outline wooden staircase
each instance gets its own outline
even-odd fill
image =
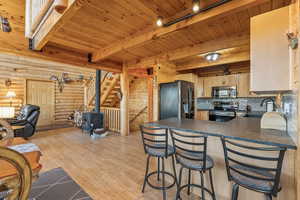
[[[112,107],[119,108],[120,104],[120,98],[118,97],[118,93],[120,93],[120,74],[107,72],[103,77],[101,81],[101,103],[100,105],[104,107]],[[86,106],[88,110],[92,110],[94,108],[95,102],[95,81],[93,78],[93,80],[89,82],[86,86],[85,90]]]

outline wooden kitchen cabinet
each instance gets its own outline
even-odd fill
[[[288,6],[260,15],[251,18],[250,46],[251,70],[251,91],[259,92],[272,91],[283,91],[292,89],[292,68],[290,64],[290,52],[289,43],[286,35],[289,31],[289,20],[290,10]]]
[[[215,78],[216,77],[205,77],[203,80],[203,97],[212,97],[212,88],[214,84]]]
[[[197,111],[196,115],[196,119],[199,120],[209,120],[209,111]]]
[[[237,76],[237,80],[238,84],[237,85],[238,97],[255,97],[258,95],[254,94],[256,93],[250,92],[250,74],[248,73],[241,73],[243,74],[238,74]]]
[[[205,77],[200,77],[198,80],[198,88],[196,88],[196,96],[197,98],[202,97],[212,97],[212,87],[223,86],[235,86],[237,87],[238,97],[257,97],[258,95],[252,92],[250,92],[250,73],[239,73],[241,74],[229,75],[225,76]]]
[[[203,79],[203,97],[212,97],[212,87],[229,86],[237,86],[238,82],[237,80],[237,76],[235,75],[226,75],[228,76],[223,76],[205,77]]]

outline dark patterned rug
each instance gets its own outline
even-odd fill
[[[30,198],[32,199],[39,200],[92,200],[92,199],[74,180],[61,168],[57,168],[44,173],[43,173],[39,176],[38,180],[34,182],[32,186]]]

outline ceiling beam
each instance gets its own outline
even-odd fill
[[[244,51],[236,53],[225,55],[226,56],[221,56],[218,61],[212,62],[207,61],[204,59],[199,59],[199,62],[195,63],[190,63],[183,65],[178,66],[176,67],[176,71],[182,71],[201,68],[214,66],[228,64],[246,61],[249,61],[250,59],[250,51]]]
[[[246,9],[255,5],[261,4],[269,0],[232,0],[232,1],[210,10],[206,12],[201,13],[193,17],[170,26],[164,27],[149,31],[148,32],[129,37],[111,44],[105,47],[94,53],[93,57],[93,61],[98,61],[106,58],[114,54],[127,49],[134,47],[143,43],[147,41],[156,39],[165,35],[185,28],[191,25],[208,20],[214,17],[219,17],[238,12],[244,9]]]
[[[38,29],[32,40],[31,48],[34,50],[41,50],[53,36],[57,30],[65,24],[69,19],[73,17],[78,10],[86,4],[89,3],[89,0],[69,0],[68,6],[66,10],[61,14],[57,12],[54,8],[55,7],[51,7],[49,12],[51,12],[49,16],[48,17]]]
[[[89,63],[88,61],[88,57],[81,54],[76,53],[52,46],[47,45],[43,50],[42,52],[32,51],[31,51],[27,49],[9,48],[6,46],[0,46],[0,54],[7,54],[12,55],[18,57],[22,56],[26,58],[31,58],[39,60],[42,62],[47,61],[52,61],[54,66],[56,62],[60,63],[58,65],[66,64],[67,65],[75,67],[82,67],[94,69],[98,69],[113,72],[120,73],[122,70],[122,66],[114,63],[108,62],[110,63],[104,62],[106,63]]]
[[[217,39],[204,42],[192,45],[182,48],[177,49],[157,55],[139,60],[135,60],[128,63],[127,64],[128,68],[132,69],[137,68],[149,68],[155,64],[159,61],[172,61],[180,59],[187,57],[219,50],[237,47],[240,46],[249,45],[250,41],[250,38],[249,33],[241,33],[233,35],[229,37],[222,37]]]

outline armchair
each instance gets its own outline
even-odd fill
[[[22,137],[26,138],[31,136],[35,133],[36,127],[40,113],[40,107],[38,106],[27,104],[22,107],[20,113],[17,117],[16,119],[10,120],[8,121],[10,125],[17,126],[24,126],[24,128],[15,130],[14,133],[15,137]]]

